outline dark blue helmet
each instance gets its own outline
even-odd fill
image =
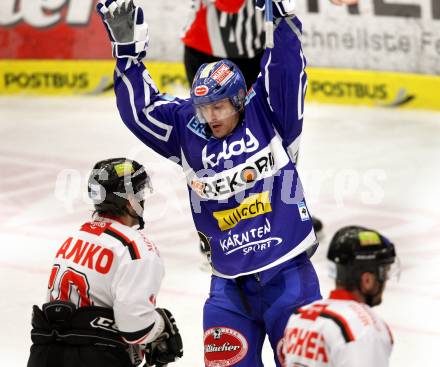
[[[212,103],[223,99],[228,98],[236,109],[239,110],[243,108],[246,92],[246,84],[242,73],[238,67],[231,61],[225,59],[220,61],[212,63],[206,63],[200,66],[195,76],[191,90],[191,98],[195,107],[205,104]]]

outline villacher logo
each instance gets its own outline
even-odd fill
[[[205,331],[204,335],[205,357],[205,365],[209,367],[230,366],[235,364],[242,360],[246,355],[248,350],[248,343],[244,335],[238,331],[227,327],[217,326],[218,327],[213,327]]]

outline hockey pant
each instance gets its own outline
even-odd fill
[[[275,356],[276,367],[282,366],[278,359],[280,344],[288,320],[294,309],[321,298],[318,279],[312,264],[305,253],[297,257],[264,284],[259,279],[258,273],[234,279],[226,279],[212,276],[210,294],[204,306],[204,345],[205,367],[222,366],[247,367],[259,367],[263,366],[261,355],[264,339],[267,334]]]
[[[73,304],[66,302],[51,302],[43,306],[43,311],[34,305],[33,312],[31,337],[33,342],[27,367],[133,367],[127,351],[127,346],[120,337],[118,332],[113,327],[114,321],[113,310],[99,307],[83,307],[76,310]]]

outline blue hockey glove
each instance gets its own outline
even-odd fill
[[[293,15],[295,9],[296,1],[297,0],[272,0],[273,4],[273,14],[274,18],[286,17],[289,16]],[[266,9],[265,8],[265,0],[256,0],[256,5],[257,9],[262,10]]]
[[[102,19],[107,31],[112,44],[112,53],[115,58],[128,58],[142,60],[146,55],[149,43],[148,26],[145,21],[142,8],[134,5],[132,0],[100,0],[97,5],[96,8]]]

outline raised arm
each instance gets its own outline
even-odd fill
[[[261,64],[261,72],[254,86],[255,91],[261,101],[267,104],[273,115],[272,122],[286,145],[291,147],[292,152],[291,157],[295,156],[299,145],[299,138],[302,130],[304,99],[307,86],[307,76],[305,71],[306,61],[301,46],[302,25],[298,18],[293,15],[294,1],[274,2],[275,27],[274,36],[274,47],[266,49]]]
[[[115,89],[118,110],[123,121],[133,134],[145,144],[166,158],[177,157],[180,161],[180,144],[178,131],[179,119],[179,115],[178,110],[188,102],[183,100],[159,93],[157,88],[151,78],[143,63],[134,60],[130,65],[127,65],[127,61],[118,59],[114,75]]]
[[[119,111],[124,124],[145,144],[166,158],[175,157],[180,161],[180,144],[178,131],[179,119],[179,111],[187,101],[160,94],[141,60],[145,57],[148,47],[148,26],[145,21],[142,9],[134,5],[132,0],[101,0],[97,5],[97,9],[101,16],[110,38],[112,45],[113,55],[117,60],[114,76],[116,98]]]

